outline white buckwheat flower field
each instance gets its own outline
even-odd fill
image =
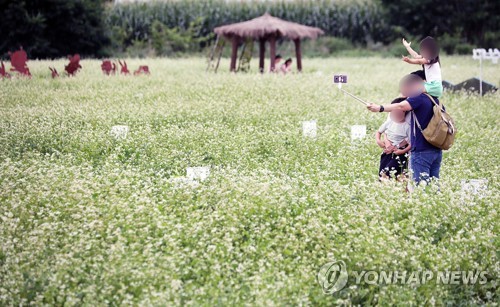
[[[439,185],[416,187],[414,193],[406,193],[406,182],[378,182],[379,149],[373,135],[388,115],[368,112],[362,104],[341,93],[331,80],[335,72],[349,75],[349,82],[344,88],[370,102],[387,104],[398,95],[398,80],[413,69],[395,58],[350,58],[304,59],[304,73],[287,75],[248,73],[229,74],[227,59],[221,63],[218,74],[206,73],[204,58],[129,60],[129,67],[149,65],[151,76],[104,76],[97,60],[82,60],[83,69],[74,77],[50,78],[49,65],[61,69],[67,60],[28,62],[33,78],[0,79],[0,305],[84,305],[88,306],[119,305],[265,306],[316,305],[498,305],[499,245],[499,93],[480,96],[446,92],[441,100],[455,119],[459,131],[453,149],[444,152]],[[316,277],[322,264],[341,259],[350,271],[486,271],[487,283],[443,284],[433,280],[426,283],[385,284],[357,283],[351,274],[345,288],[334,294],[325,294]],[[478,64],[470,57],[442,57],[443,79],[456,83],[478,75]],[[499,86],[499,66],[484,64],[482,78]],[[351,141],[351,126],[366,125],[366,136]],[[303,136],[303,122],[315,121],[313,137]],[[477,189],[470,188],[469,180],[483,185]]]

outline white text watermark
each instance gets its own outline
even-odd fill
[[[488,283],[488,273],[485,271],[470,270],[466,271],[459,270],[439,271],[435,272],[430,270],[408,271],[372,270],[352,270],[348,271],[344,261],[334,261],[324,264],[318,271],[317,279],[325,294],[332,294],[344,289],[347,285],[348,281],[355,284],[382,285],[420,285],[430,283],[449,285],[473,285],[478,284],[482,285]],[[352,279],[348,280],[351,275]]]

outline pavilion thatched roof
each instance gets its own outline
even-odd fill
[[[229,36],[250,37],[255,39],[264,38],[273,34],[277,37],[285,37],[293,40],[305,38],[315,38],[324,33],[321,29],[283,20],[272,16],[267,13],[262,16],[243,22],[226,25],[215,28],[214,32],[219,35]]]

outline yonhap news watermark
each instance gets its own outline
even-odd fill
[[[357,285],[363,284],[384,286],[382,285],[420,285],[430,283],[446,285],[474,285],[476,284],[483,285],[489,282],[489,276],[487,271],[470,270],[466,271],[458,270],[433,271],[429,270],[408,271],[392,270],[349,270],[343,260],[332,261],[325,264],[318,270],[317,280],[322,289],[325,294],[333,294],[352,284]]]

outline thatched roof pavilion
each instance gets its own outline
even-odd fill
[[[236,68],[236,62],[239,42],[245,38],[252,38],[259,41],[259,67],[261,72],[264,72],[265,45],[267,40],[270,44],[270,53],[271,69],[274,70],[275,66],[276,44],[276,40],[280,38],[287,38],[293,40],[295,45],[297,66],[298,70],[302,71],[301,52],[300,41],[304,38],[310,38],[314,39],[324,33],[321,29],[302,25],[297,23],[286,21],[272,16],[267,13],[262,16],[243,22],[221,26],[214,29],[214,32],[218,35],[222,35],[232,41],[232,50],[230,70],[235,72]]]

